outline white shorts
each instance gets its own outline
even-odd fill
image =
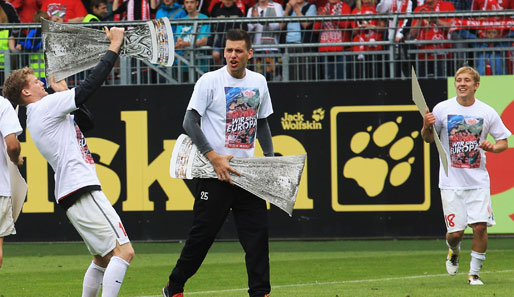
[[[16,234],[12,212],[12,198],[9,196],[0,196],[0,237],[3,237]]]
[[[114,249],[116,245],[116,241],[121,245],[131,242],[130,241],[118,215],[103,192],[101,191],[91,191],[83,194],[66,212],[69,219],[84,241],[89,251],[93,255],[105,256]]]
[[[482,189],[463,190],[441,189],[441,193],[442,203],[446,227],[449,233],[465,230],[467,226],[476,223],[483,222],[487,223],[487,226],[491,226],[496,225],[491,205],[490,188],[480,188]]]

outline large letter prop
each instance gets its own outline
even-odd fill
[[[302,173],[305,164],[306,154],[290,156],[274,157],[232,158],[229,164],[235,169],[243,175],[241,176],[230,174],[234,184],[261,198],[283,210],[291,216],[295,202]],[[178,138],[173,150],[170,165],[170,176],[174,178],[190,179],[195,178],[217,178],[216,172],[208,159],[200,153],[189,137],[183,134]]]
[[[412,98],[421,114],[424,119],[426,109],[428,109],[426,102],[421,90],[417,77],[415,73],[414,67],[412,67],[412,76],[411,80],[412,92]],[[434,141],[445,173],[448,177],[448,159],[438,135],[434,129]]]
[[[91,68],[97,64],[108,49],[110,44],[104,31],[73,25],[42,20],[42,31],[45,62],[45,69],[47,76],[54,75],[57,81]],[[174,60],[174,38],[168,17],[148,21],[143,25],[136,26],[124,33],[124,42],[120,51],[120,56],[134,57],[155,64],[171,66]]]

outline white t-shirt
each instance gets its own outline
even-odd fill
[[[197,111],[202,117],[201,128],[213,150],[218,154],[244,158],[254,156],[255,141],[257,136],[257,119],[267,118],[273,111],[266,80],[262,75],[247,69],[245,77],[241,79],[234,78],[228,72],[227,66],[214,71],[206,73],[197,81],[187,109]]]
[[[440,164],[439,179],[439,187],[442,189],[466,189],[489,188],[490,184],[489,175],[486,168],[486,156],[484,151],[478,147],[481,141],[486,140],[489,133],[495,140],[495,141],[508,138],[512,133],[506,128],[498,114],[493,108],[475,98],[474,105],[468,106],[463,106],[457,102],[457,98],[453,97],[436,105],[432,111],[436,119],[435,126],[436,131],[439,135],[444,148],[449,158],[448,177],[444,172],[444,170]]]
[[[280,33],[280,23],[268,23],[264,24],[258,23],[248,23],[248,33],[254,33],[253,45],[274,45],[279,43]],[[252,18],[253,10],[257,8],[259,17],[281,17],[285,14],[281,5],[272,1],[270,1],[265,9],[258,7],[253,6],[248,10],[247,17]],[[258,52],[267,51],[278,51],[278,48],[272,48],[264,48],[254,49]]]
[[[89,150],[85,139],[77,124],[74,122],[74,118],[70,113],[77,109],[75,105],[75,89],[69,90],[48,95],[36,102],[32,103],[27,106],[27,127],[34,142],[41,153],[49,163],[55,172],[55,196],[57,201],[81,188],[91,185],[101,185],[97,177],[93,158]]]
[[[2,139],[0,142],[0,196],[11,196],[10,179],[7,162],[11,162],[10,159],[6,159],[5,156],[6,147],[4,138],[9,135],[14,133],[18,135],[22,133],[22,129],[18,119],[17,115],[10,102],[4,97],[0,96],[0,135]]]

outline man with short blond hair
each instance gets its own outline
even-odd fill
[[[76,117],[71,114],[87,101],[104,81],[118,58],[118,54],[123,41],[124,29],[115,27],[110,29],[105,28],[106,35],[110,42],[109,48],[87,78],[76,87],[69,91],[64,80],[56,82],[50,77],[51,86],[55,93],[49,95],[30,67],[13,71],[4,83],[3,94],[13,102],[27,107],[27,128],[36,146],[55,172],[55,197],[57,204],[63,208],[70,221],[84,241],[93,259],[84,276],[82,297],[96,297],[102,287],[102,297],[114,297],[118,295],[126,272],[134,255],[134,251],[120,218],[101,189],[101,185],[96,173],[94,161],[84,136],[76,121]]]
[[[468,281],[470,285],[484,285],[479,274],[484,260],[488,242],[487,227],[495,224],[491,203],[489,174],[486,168],[486,152],[493,153],[500,153],[507,149],[508,145],[507,138],[512,134],[505,126],[497,112],[491,107],[476,98],[475,93],[480,83],[480,75],[476,70],[468,66],[459,68],[455,75],[455,85],[457,96],[441,102],[436,105],[431,114],[427,109],[423,122],[421,133],[424,140],[428,142],[434,142],[434,132],[438,134],[445,150],[450,159],[447,176],[441,164],[439,175],[439,185],[447,231],[446,238],[449,249],[446,264],[447,271],[451,275],[458,274],[460,247],[464,232],[468,225],[473,229],[473,236],[470,269],[468,273]],[[496,140],[494,144],[487,140],[489,134]]]

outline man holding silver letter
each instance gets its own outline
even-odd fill
[[[50,77],[51,86],[55,93],[49,95],[44,88],[42,83],[34,74],[33,70],[27,67],[13,71],[4,83],[3,93],[11,102],[27,107],[27,127],[34,142],[38,149],[55,171],[55,200],[66,212],[68,218],[84,241],[94,259],[86,271],[83,282],[82,297],[96,297],[102,286],[102,297],[113,297],[118,295],[127,269],[135,253],[120,218],[101,189],[92,155],[88,147],[86,140],[77,123],[77,118],[71,113],[79,109],[103,83],[117,59],[120,48],[123,42],[124,29],[115,27],[110,29],[105,28],[105,33],[110,43],[107,51],[85,80],[75,88],[68,90],[65,80],[55,82],[53,76]]]
[[[266,80],[262,75],[246,69],[247,62],[252,57],[253,53],[250,37],[247,32],[239,29],[232,29],[227,32],[224,54],[228,66],[205,74],[197,81],[185,115],[183,127],[201,153],[208,158],[215,170],[217,178],[200,179],[196,190],[193,210],[194,220],[187,240],[178,261],[169,278],[169,282],[163,289],[163,296],[168,297],[181,297],[187,280],[198,270],[231,208],[234,216],[240,241],[246,254],[245,258],[247,270],[250,297],[267,297],[271,289],[269,275],[268,221],[265,201],[232,183],[231,174],[242,175],[229,165],[229,161],[232,157],[243,158],[253,157],[257,137],[266,156],[274,156],[271,132],[266,118],[273,112]]]
[[[501,153],[508,148],[507,138],[512,134],[505,126],[497,112],[491,107],[476,98],[475,93],[480,83],[480,74],[470,66],[464,66],[457,70],[455,77],[455,85],[457,96],[441,102],[436,105],[431,114],[427,109],[424,118],[421,134],[424,140],[428,142],[434,142],[434,133],[438,133],[449,160],[448,172],[446,176],[441,165],[439,177],[439,184],[445,221],[447,229],[446,239],[449,249],[446,264],[447,271],[451,276],[458,273],[460,249],[465,228],[469,225],[473,231],[473,238],[470,267],[468,274],[468,281],[470,285],[484,285],[479,275],[485,256],[488,242],[487,227],[496,225],[491,206],[490,181],[488,172],[486,168],[486,152],[493,153]],[[496,140],[494,144],[487,140],[489,134]]]

